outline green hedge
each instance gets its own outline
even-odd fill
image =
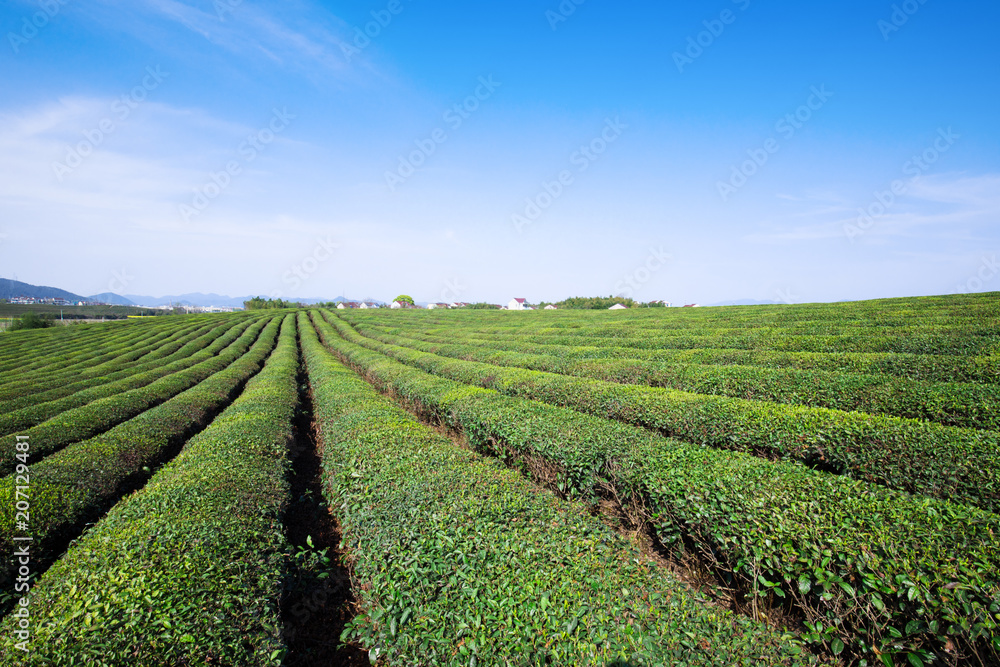
[[[155,327],[144,323],[117,323],[113,325],[78,325],[49,329],[52,335],[48,341],[35,341],[26,345],[18,353],[19,360],[13,362],[13,367],[17,369],[20,376],[62,369],[70,365],[84,367],[94,362],[94,350],[106,345],[112,346],[112,351],[120,353],[124,350],[129,350],[138,343],[150,340],[149,335],[158,336],[164,332],[171,336],[178,335],[191,329],[193,325],[203,326],[209,323],[202,320],[198,322],[192,320],[178,327],[178,322],[157,322]],[[73,337],[75,329],[85,329],[90,333],[85,337]]]
[[[92,325],[79,325],[21,332],[16,336],[0,336],[0,371],[16,368],[27,368],[48,363],[48,354],[73,354],[81,349],[85,349],[92,342],[108,335],[111,330],[107,327],[99,327]],[[132,335],[144,333],[135,323],[120,323],[119,328],[114,330],[114,336],[125,333]]]
[[[986,356],[970,357],[943,355],[876,353],[823,353],[715,348],[677,349],[637,349],[633,347],[613,346],[598,347],[584,344],[571,346],[521,342],[514,336],[479,337],[468,332],[461,320],[441,329],[426,328],[412,322],[409,326],[397,326],[402,323],[376,316],[349,312],[341,315],[365,331],[374,330],[387,335],[404,335],[429,343],[448,344],[463,343],[491,350],[555,356],[567,362],[598,360],[634,360],[638,363],[649,363],[759,366],[764,368],[810,370],[898,376],[925,382],[970,382],[988,384],[1000,384],[1000,360]]]
[[[215,328],[185,345],[173,355],[142,365],[131,367],[110,375],[65,385],[61,388],[27,397],[20,401],[8,401],[6,410],[14,410],[0,416],[0,435],[6,435],[35,425],[60,413],[101,399],[145,386],[161,378],[189,368],[218,354],[236,340],[250,325],[251,321],[243,321],[233,325],[229,323]]]
[[[138,337],[134,334],[127,336],[111,336],[91,342],[77,355],[50,357],[51,363],[33,372],[19,369],[15,380],[0,385],[0,399],[4,400],[50,389],[53,385],[52,379],[75,372],[82,375],[99,374],[109,365],[130,363],[154,350],[172,347],[177,340],[182,340],[199,332],[207,331],[211,326],[206,324],[198,328],[168,329],[150,337]],[[181,347],[179,343],[174,349]]]
[[[59,554],[52,550],[69,536],[77,534],[86,523],[96,518],[126,492],[141,485],[149,476],[151,467],[158,464],[186,439],[203,428],[235,397],[246,382],[258,372],[274,346],[280,326],[280,319],[269,322],[251,349],[230,364],[186,391],[95,438],[75,443],[30,466],[31,513],[28,532],[18,531],[33,537],[33,563],[48,562]],[[0,551],[13,554],[17,474],[0,479]],[[31,439],[31,451],[41,443]]]
[[[541,328],[537,333],[530,329],[482,327],[473,331],[486,337],[515,336],[518,342],[568,345],[623,346],[645,349],[729,348],[770,350],[792,352],[843,352],[866,353],[878,352],[970,356],[989,353],[990,348],[1000,341],[995,327],[986,327],[966,333],[945,328],[943,333],[916,333],[909,335],[899,332],[876,330],[864,333],[816,335],[798,335],[785,333],[779,328],[767,328],[741,329],[732,333],[711,328],[701,330],[664,333],[659,330],[619,331],[619,335],[600,335],[585,327],[574,331]]]
[[[500,366],[511,366],[625,384],[638,384],[703,394],[719,395],[753,400],[802,405],[926,420],[951,426],[997,430],[1000,426],[1000,386],[962,383],[937,384],[884,375],[871,375],[840,372],[776,369],[738,365],[722,366],[682,363],[669,364],[644,362],[636,359],[604,359],[569,361],[558,356],[518,352],[500,352],[462,343],[444,344],[388,334],[361,326],[355,327],[361,335],[383,342],[437,355]]]
[[[27,656],[14,649],[15,618],[9,616],[0,627],[0,658],[5,664],[46,665],[279,665],[284,651],[280,627],[279,599],[287,568],[287,547],[280,520],[288,494],[286,449],[292,435],[292,419],[298,400],[296,378],[298,363],[294,316],[286,317],[277,348],[237,400],[196,437],[140,491],[119,503],[40,578],[31,593],[33,636]]]
[[[906,491],[974,505],[993,511],[1000,509],[1000,433],[954,428],[913,420],[688,393],[665,389],[618,384],[523,369],[506,368],[448,358],[381,343],[361,336],[343,321],[324,311],[346,339],[422,369],[461,382],[495,389],[501,393],[534,399],[641,426],[697,444],[749,452],[768,457],[783,457],[804,461],[836,473]]]
[[[132,365],[146,366],[165,359],[171,359],[191,341],[218,327],[222,322],[217,320],[208,322],[202,321],[196,326],[174,326],[166,331],[168,335],[164,338],[156,337],[140,343],[126,341],[119,346],[112,358],[92,357],[68,365],[52,367],[42,372],[24,375],[22,383],[12,388],[19,392],[29,391],[34,392],[50,390],[56,383],[56,379],[74,373],[85,379],[103,376],[122,371]],[[102,341],[94,344],[90,352],[92,356],[96,350],[106,350],[106,344]],[[248,318],[224,320],[231,326]],[[0,393],[0,397],[8,399],[9,388]]]
[[[878,652],[922,665],[953,642],[963,651],[998,658],[1000,618],[1000,517],[977,509],[897,492],[786,462],[773,463],[742,453],[711,449],[660,437],[643,430],[546,404],[512,397],[433,376],[341,339],[329,324],[317,317],[316,325],[325,342],[368,377],[426,415],[464,433],[471,447],[536,473],[536,480],[567,496],[595,500],[597,494],[618,499],[623,510],[649,525],[665,548],[679,550],[692,545],[752,594],[787,598],[812,625],[803,635],[836,655],[844,652],[871,661]]]
[[[68,444],[94,436],[141,413],[154,407],[227,367],[246,352],[267,322],[260,319],[219,355],[201,362],[187,369],[158,380],[144,387],[95,401],[91,403],[62,413],[20,434],[32,438],[32,457],[46,456]],[[16,434],[0,437],[0,474],[10,474],[16,462]]]
[[[345,632],[391,665],[607,665],[771,665],[807,663],[795,643],[743,618],[713,609],[663,569],[647,564],[632,547],[577,505],[564,505],[549,494],[538,492],[520,476],[453,444],[381,397],[321,348],[305,315],[300,315],[303,344],[324,451],[324,468],[330,503],[339,510],[344,541],[353,558],[353,573],[363,612]]]

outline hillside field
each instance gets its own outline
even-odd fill
[[[0,665],[456,665],[728,666],[737,665],[991,666],[1000,664],[1000,293],[826,304],[587,311],[399,310],[269,310],[217,315],[179,315],[0,333]]]

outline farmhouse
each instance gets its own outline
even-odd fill
[[[609,310],[624,310],[628,308],[622,304],[618,303],[610,307]]]
[[[524,298],[513,298],[507,305],[507,310],[511,310],[518,311],[528,309],[525,307],[526,299]]]

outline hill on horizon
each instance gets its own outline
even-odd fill
[[[86,297],[54,287],[33,285],[10,279],[0,279],[0,298],[7,299],[18,297],[25,297],[41,299],[64,299],[68,301],[78,301],[91,300]]]
[[[10,279],[0,279],[0,299],[10,299],[16,297],[26,297],[40,299],[62,299],[73,302],[84,301],[96,301],[113,305],[130,306],[143,306],[152,307],[170,305],[194,307],[206,307],[213,306],[242,308],[244,301],[251,299],[254,295],[235,297],[213,293],[190,293],[157,297],[142,295],[121,295],[111,292],[106,292],[89,296],[82,295],[58,288],[47,286],[39,286]],[[332,299],[326,298],[290,298],[285,300],[310,304],[330,302],[353,301],[360,301],[360,299],[348,299],[342,295]]]

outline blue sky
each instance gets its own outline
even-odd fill
[[[403,291],[422,301],[555,300],[569,296],[620,293],[642,300],[710,303],[741,299],[799,302],[1000,290],[1000,166],[998,4],[965,0],[811,3],[723,0],[680,3],[531,0],[476,6],[453,1],[377,0],[349,3],[246,0],[9,0],[0,10],[0,275],[85,293],[166,294],[192,291],[330,298],[339,295],[388,299]]]

